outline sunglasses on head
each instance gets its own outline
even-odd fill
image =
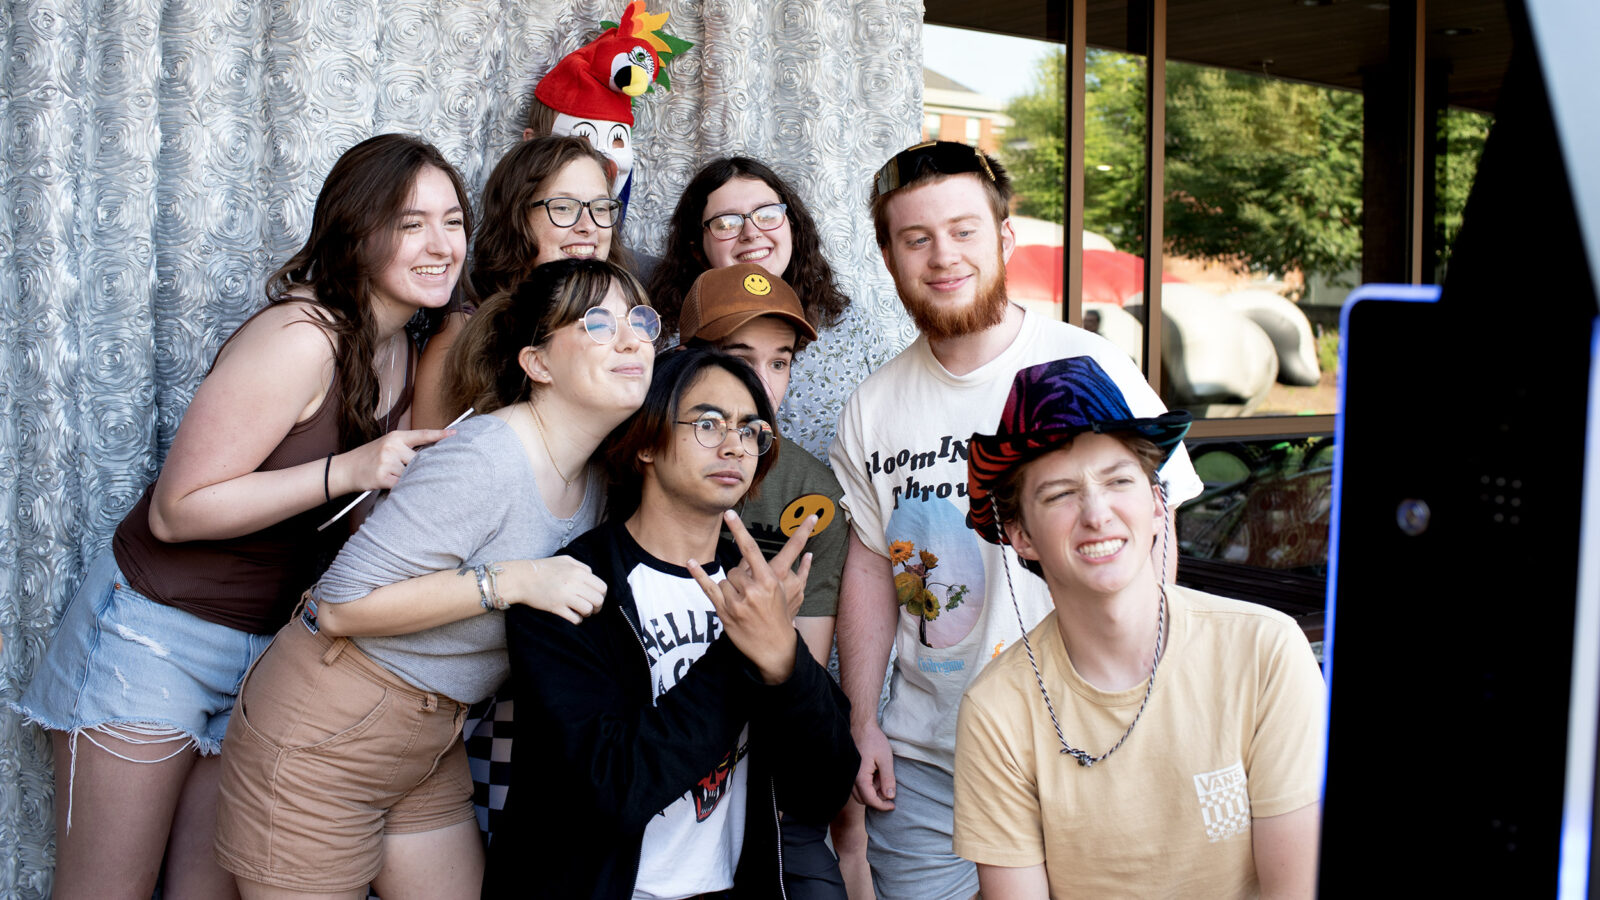
[[[993,183],[996,179],[987,159],[981,151],[962,143],[946,141],[930,141],[907,148],[894,156],[879,169],[874,180],[874,198],[882,196],[914,181],[929,171],[941,174],[982,173]]]
[[[595,306],[587,309],[582,318],[583,327],[587,335],[598,344],[609,344],[615,341],[619,330],[617,318],[611,310],[602,306]],[[627,324],[639,341],[654,342],[661,332],[661,321],[657,312],[651,307],[639,305],[627,310]]]

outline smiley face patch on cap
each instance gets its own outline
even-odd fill
[[[746,276],[743,282],[746,291],[755,296],[765,296],[771,293],[772,287],[767,278],[759,274],[752,273]]]

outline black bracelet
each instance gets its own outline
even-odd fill
[[[324,478],[325,502],[332,502],[330,486],[331,462],[336,453],[329,453],[326,459]]]

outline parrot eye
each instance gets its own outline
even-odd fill
[[[636,47],[630,53],[630,58],[633,63],[648,71],[650,68],[650,59],[649,55],[645,49],[641,47]]]

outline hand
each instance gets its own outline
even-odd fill
[[[395,430],[355,449],[339,455],[333,459],[328,478],[330,494],[335,497],[367,490],[392,488],[416,454],[418,448],[435,443],[456,433],[454,429]]]
[[[690,559],[687,567],[713,604],[732,642],[755,665],[768,685],[784,682],[793,672],[796,642],[792,621],[799,604],[795,597],[802,594],[812,560],[811,554],[801,555],[816,517],[808,517],[770,563],[732,510],[725,513],[726,524],[742,554],[742,562],[731,570],[721,583],[712,581],[697,561]],[[791,569],[797,558],[801,561],[798,569]]]
[[[606,595],[606,584],[591,572],[588,566],[571,557],[557,556],[539,560],[516,560],[499,563],[503,571],[497,576],[496,585],[500,596],[509,603],[521,604],[557,615],[576,625],[600,609]]]
[[[853,726],[853,736],[862,761],[853,790],[854,798],[869,807],[882,811],[894,810],[893,800],[896,792],[892,749],[886,737],[876,722]]]

